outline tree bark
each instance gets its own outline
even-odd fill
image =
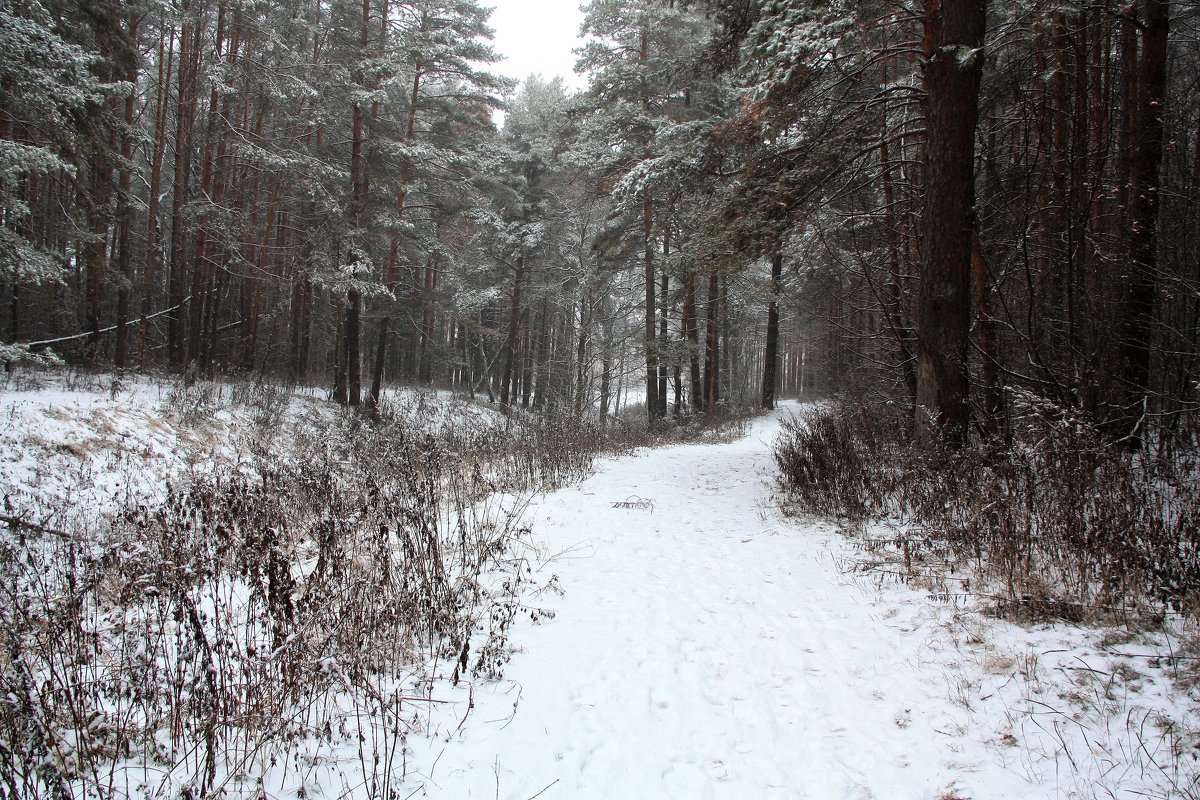
[[[925,80],[927,112],[926,181],[922,271],[919,296],[916,429],[918,442],[928,445],[939,439],[956,448],[965,442],[969,413],[967,364],[970,322],[971,238],[974,198],[974,143],[978,112],[978,97],[983,61],[982,50],[986,19],[986,0],[925,0]]]
[[[501,380],[500,402],[503,407],[508,408],[511,398],[515,396],[515,392],[513,384],[514,370],[521,315],[521,300],[522,282],[525,266],[524,256],[518,257],[514,273],[507,335],[505,343],[504,364]]]
[[[185,354],[184,329],[185,279],[187,267],[187,228],[184,211],[188,201],[191,166],[191,135],[195,112],[194,76],[198,70],[196,59],[195,29],[189,17],[191,3],[184,0],[182,7],[184,22],[181,28],[178,71],[172,203],[171,255],[169,271],[168,303],[171,311],[168,317],[168,354],[171,365],[177,369],[183,365]]]
[[[663,242],[663,254],[664,260],[658,302],[660,308],[658,337],[661,343],[666,343],[669,337],[668,322],[668,309],[669,277],[666,270],[666,260],[671,254],[671,242],[670,227],[669,223],[664,225]],[[667,410],[668,380],[668,364],[660,358],[657,391],[657,415],[661,418],[665,418]]]
[[[719,400],[719,372],[720,368],[719,351],[719,277],[718,270],[713,269],[709,276],[707,303],[706,342],[704,366],[704,409],[709,412],[715,412]]]
[[[690,268],[685,277],[685,294],[683,311],[685,336],[688,342],[690,382],[690,400],[693,411],[703,411],[705,392],[700,369],[700,350],[697,315],[696,288],[696,275]]]
[[[643,204],[644,279],[645,287],[645,327],[646,403],[649,423],[653,425],[658,417],[658,358],[656,350],[656,318],[657,314],[656,295],[656,277],[653,235],[654,205],[648,201]]]
[[[983,394],[983,430],[990,435],[996,435],[1002,431],[1003,410],[999,368],[999,357],[996,344],[996,322],[991,313],[989,275],[988,265],[984,257],[978,231],[973,231],[972,236],[972,253],[973,281],[976,309],[977,338],[981,362],[981,378]]]
[[[164,30],[160,35],[158,54],[157,84],[154,120],[154,131],[148,194],[146,249],[142,280],[141,317],[139,336],[139,364],[144,367],[149,329],[148,318],[160,296],[159,277],[162,259],[162,227],[160,217],[163,167],[167,142],[168,102],[169,88],[174,72],[174,54],[175,31],[173,27],[167,26],[165,14],[161,21]]]
[[[1143,31],[1143,50],[1139,64],[1136,145],[1133,160],[1133,191],[1131,201],[1130,265],[1132,277],[1127,315],[1129,320],[1123,348],[1123,368],[1126,392],[1125,411],[1125,426],[1131,446],[1139,446],[1145,437],[1144,423],[1152,389],[1150,378],[1151,352],[1157,284],[1158,213],[1166,96],[1166,66],[1168,50],[1169,0],[1144,0]]]
[[[775,408],[776,394],[776,378],[778,358],[779,320],[778,300],[782,275],[783,254],[777,251],[772,258],[771,282],[769,289],[770,300],[769,304],[763,370],[761,406],[765,409],[770,410]]]

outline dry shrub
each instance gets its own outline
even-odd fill
[[[384,411],[373,419],[350,411],[276,441],[257,435],[235,448],[237,460],[172,487],[163,503],[130,507],[102,522],[64,511],[46,517],[10,501],[0,538],[0,797],[107,797],[114,782],[135,797],[212,797],[253,788],[257,776],[296,761],[296,750],[357,752],[371,796],[385,796],[404,776],[405,738],[420,722],[421,697],[428,697],[436,678],[498,677],[510,655],[508,633],[517,616],[545,613],[522,604],[530,578],[521,515],[530,492],[581,478],[604,443],[596,428],[568,418],[534,417],[513,428],[446,421],[440,428],[417,429],[409,415]],[[210,392],[188,389],[171,399],[174,407],[193,412],[219,402]],[[282,400],[275,392],[243,392],[234,402],[261,402],[264,419],[277,419]]]
[[[896,544],[906,553],[926,551],[949,552],[954,562],[971,565],[980,584],[995,595],[997,610],[1080,619],[1102,613],[1169,609],[1194,615],[1200,608],[1200,495],[1195,490],[1195,474],[1187,463],[1144,456],[1110,444],[1082,420],[1053,409],[1028,405],[1015,423],[1011,443],[979,442],[958,451],[921,452],[910,446],[907,414],[895,407],[868,409],[835,404],[788,423],[776,445],[776,458],[791,499],[806,511],[860,521],[888,518],[899,522]]]

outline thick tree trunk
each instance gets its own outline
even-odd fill
[[[190,11],[190,2],[184,0],[182,12],[186,20],[181,28],[178,73],[178,93],[176,114],[172,206],[171,256],[169,270],[168,305],[171,310],[168,316],[168,352],[171,365],[176,368],[182,367],[185,357],[184,324],[185,284],[187,269],[187,226],[185,220],[185,207],[188,201],[191,167],[191,136],[196,104],[194,86],[195,76],[197,72],[195,30],[187,16]]]
[[[978,95],[983,63],[982,49],[986,18],[986,0],[959,0],[943,4],[937,0],[926,0],[925,31],[927,120],[925,228],[922,244],[922,272],[919,296],[916,430],[919,443],[930,444],[939,438],[954,447],[963,445],[969,417],[967,364],[970,322],[971,239],[974,198],[974,143],[978,112]]]
[[[1127,333],[1123,345],[1123,369],[1126,392],[1125,411],[1125,428],[1132,446],[1139,446],[1145,435],[1144,423],[1153,389],[1150,378],[1151,353],[1157,284],[1158,213],[1166,96],[1166,71],[1168,48],[1169,0],[1144,0],[1143,29],[1143,50],[1139,64],[1136,145],[1133,160],[1133,194],[1131,201],[1130,267],[1132,274],[1129,300]]]

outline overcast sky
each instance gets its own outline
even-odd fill
[[[578,6],[583,0],[485,0],[484,5],[495,6],[490,25],[495,29],[494,48],[507,59],[493,66],[494,71],[521,80],[536,72],[548,79],[557,75],[562,77],[569,88],[578,89],[583,87],[583,81],[572,73],[576,57],[571,50],[579,45],[578,34],[584,17]]]

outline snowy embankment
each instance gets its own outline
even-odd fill
[[[238,718],[228,698],[212,706],[212,725],[156,733],[154,750],[139,752],[125,727],[93,724],[75,733],[94,773],[80,777],[120,797],[172,797],[206,782],[232,798],[334,797],[529,798],[922,798],[1196,797],[1198,648],[1175,621],[1153,631],[1011,625],[864,567],[872,558],[828,524],[788,518],[778,510],[770,445],[779,427],[775,417],[762,419],[738,442],[665,447],[601,461],[586,481],[537,496],[502,539],[505,570],[452,584],[487,601],[462,619],[477,626],[469,661],[516,652],[498,681],[456,669],[457,654],[430,650],[427,663],[392,664],[369,676],[341,674],[319,630],[299,631],[268,655],[214,651],[222,680],[252,667],[270,687],[276,670],[306,702],[294,708],[281,699],[276,740]],[[79,388],[54,383],[0,393],[0,444],[7,511],[53,526],[71,509],[113,507],[133,497],[159,496],[168,476],[261,459],[266,440],[320,441],[338,416],[321,401],[260,388],[220,389],[136,383]],[[179,591],[170,602],[147,592],[115,628],[104,608],[86,612],[79,629],[117,636],[148,611],[237,605],[249,619],[230,641],[274,636],[267,627],[317,614],[296,588],[287,607],[245,605],[255,594],[234,582]],[[179,674],[180,696],[125,695],[127,678],[103,672],[80,672],[111,680],[120,725],[206,708],[174,650],[189,645],[146,626],[161,642],[161,680]],[[488,426],[488,410],[422,394],[403,403],[412,425]],[[288,517],[300,553],[279,553],[296,578],[311,582],[321,560],[295,509]],[[222,764],[177,746],[217,731],[232,738],[210,743]],[[346,568],[361,569],[379,554],[347,550]],[[46,745],[62,755],[74,744],[66,735]],[[58,508],[53,517],[29,516],[29,506]],[[76,659],[62,662],[71,670],[93,669]],[[248,705],[275,706],[256,695]]]
[[[443,707],[442,734],[418,743],[411,777],[433,798],[571,798],[927,798],[1194,797],[1196,704],[1181,680],[1187,661],[1170,660],[1179,643],[1170,634],[1072,628],[1064,625],[1017,627],[853,569],[862,560],[852,544],[827,525],[790,520],[777,511],[770,444],[779,427],[775,418],[757,422],[748,438],[728,444],[668,447],[601,463],[596,476],[538,500],[528,515],[563,594],[537,600],[554,619],[513,634],[519,648],[502,681],[476,686],[473,710],[464,699]]]

